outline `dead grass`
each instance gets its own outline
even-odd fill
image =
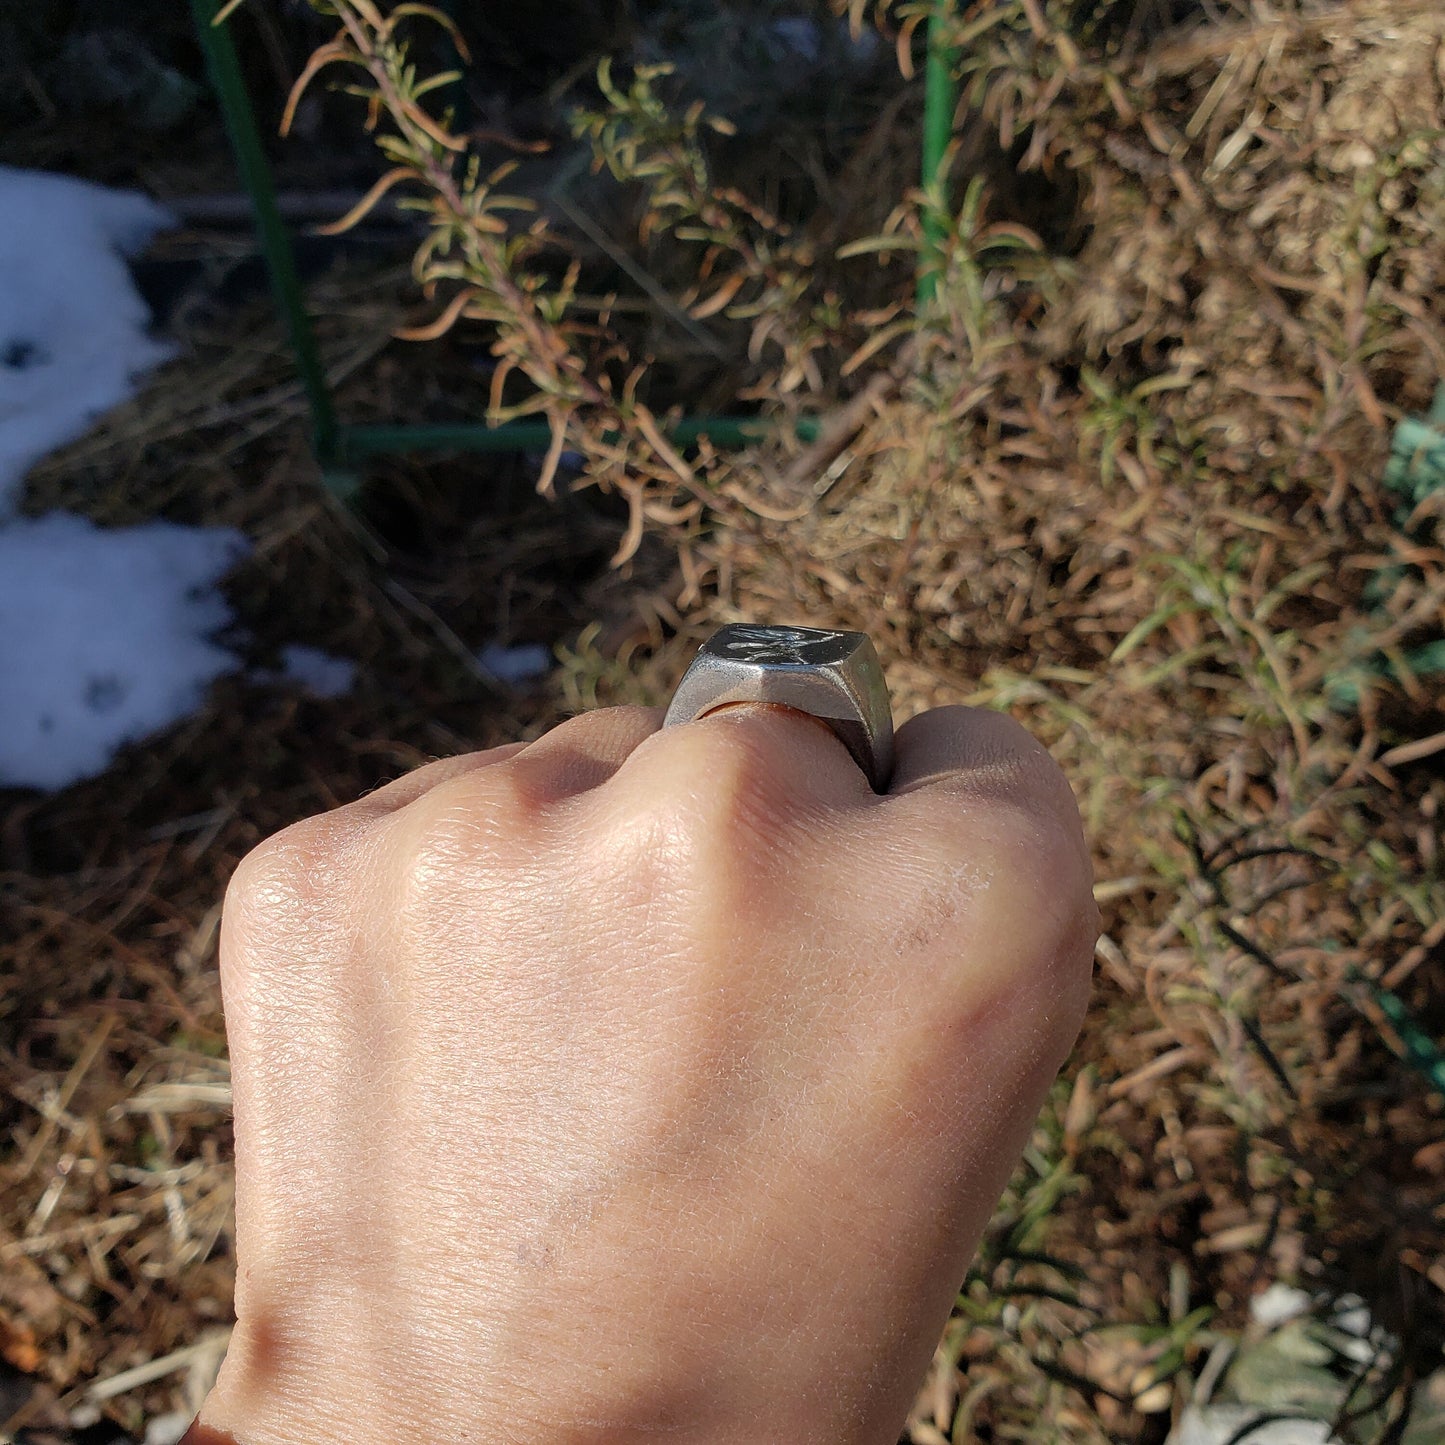
[[[12,802],[3,830],[0,1031],[7,1182],[0,1211],[0,1354],[40,1385],[24,1421],[56,1424],[86,1396],[121,1424],[198,1400],[229,1316],[231,1192],[224,1042],[213,968],[216,906],[233,863],[262,835],[439,754],[538,734],[576,708],[666,697],[696,643],[723,620],[801,620],[868,630],[886,661],[898,717],[960,699],[1012,711],[1045,738],[1073,781],[1093,840],[1105,925],[1092,1018],[996,1220],[910,1425],[912,1440],[1160,1440],[1217,1342],[1271,1279],[1359,1293],[1404,1342],[1400,1388],[1438,1367],[1445,1330],[1445,1110],[1374,992],[1387,988],[1436,1039],[1442,1035],[1441,754],[1397,751],[1442,729],[1437,682],[1403,665],[1410,646],[1441,634],[1445,573],[1436,507],[1402,524],[1379,482],[1394,420],[1425,409],[1445,362],[1445,20],[1429,0],[1366,0],[1164,41],[1129,63],[1068,56],[1050,35],[1002,28],[979,49],[979,113],[1009,141],[1029,135],[1028,163],[1077,180],[1087,237],[1077,255],[1041,267],[977,262],[975,241],[955,237],[945,312],[919,341],[913,372],[872,392],[816,487],[782,486],[777,459],[741,458],[709,524],[656,534],[620,574],[605,570],[624,523],[595,495],[540,502],[521,463],[389,464],[367,518],[390,550],[385,565],[314,485],[278,333],[262,311],[220,329],[125,413],[37,474],[30,496],[117,522],[157,511],[246,527],[258,545],[234,592],[259,649],[303,639],[363,661],[356,695],[327,705],[223,683],[206,714],[59,798]],[[429,415],[470,405],[463,352],[387,345],[395,316],[374,279],[341,276],[319,293],[329,356],[353,408]],[[465,670],[445,635],[481,640],[559,640],[562,668],[535,691],[499,698]]]

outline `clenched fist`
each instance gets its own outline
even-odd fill
[[[220,968],[234,1079],[237,1186],[237,1330],[193,1439],[221,1430],[243,1445],[422,1445],[663,1441],[841,1445],[895,1440],[983,1228],[1082,1018],[1097,922],[1088,856],[1071,790],[1045,750],[1006,717],[956,706],[921,714],[899,729],[892,788],[878,796],[828,727],[790,708],[746,703],[664,731],[661,710],[620,706],[571,718],[540,739],[430,765],[358,802],[284,830],[241,863],[225,903]]]

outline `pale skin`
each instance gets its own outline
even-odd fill
[[[983,1228],[1083,1017],[1098,921],[1080,818],[1067,782],[1043,748],[1007,717],[953,706],[921,714],[900,727],[891,789],[876,796],[838,739],[819,721],[787,708],[749,703],[663,730],[661,708],[613,707],[571,718],[539,739],[430,765],[351,805],[286,829],[243,860],[225,901],[220,969],[233,1072],[237,1175],[237,1326],[226,1362],[199,1418],[245,1445],[725,1442],[729,1445],[887,1445],[896,1440]]]

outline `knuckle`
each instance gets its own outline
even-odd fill
[[[981,809],[977,822],[999,904],[1017,913],[1021,923],[1028,917],[1047,923],[1072,917],[1084,898],[1091,898],[1087,860],[1076,825],[1072,829],[1060,812],[1031,798],[994,799]]]
[[[1092,867],[1076,818],[1072,822],[1053,807],[995,805],[988,811],[990,880],[983,901],[984,925],[995,939],[1007,972],[1018,979],[1048,979],[1050,987],[1044,991],[1049,1010],[1074,1029],[1088,994],[1099,916],[1093,897]]]
[[[709,727],[706,719],[661,734],[645,743],[591,799],[584,828],[595,843],[590,866],[616,879],[646,880],[650,891],[686,895],[696,916],[724,916],[745,902],[750,913],[766,907],[792,855],[788,810],[761,742],[744,727]]]
[[[736,844],[772,844],[786,828],[793,793],[778,770],[768,734],[754,724],[756,719],[735,715],[702,720],[679,730],[671,750],[669,777],[673,784],[664,796],[693,822],[703,839],[720,838]]]
[[[535,770],[512,758],[479,771],[444,781],[394,815],[385,826],[397,836],[391,855],[393,866],[400,869],[405,892],[427,894],[475,873],[479,867],[526,860],[535,852],[538,838],[549,817],[549,801]]]
[[[666,708],[661,706],[637,704],[618,704],[614,706],[581,715],[588,717],[605,717],[612,720],[612,724],[620,730],[630,734],[634,732],[644,737],[659,729],[666,713]]]
[[[554,804],[552,781],[546,761],[522,753],[495,766],[456,780],[442,789],[436,803],[443,810],[450,810],[456,827],[463,832],[479,828],[489,836],[499,831],[531,830],[543,824]]]
[[[319,817],[296,822],[253,847],[237,866],[226,890],[224,909],[236,921],[255,927],[260,924],[292,925],[300,915],[313,910],[323,889],[322,876],[331,872],[326,863],[330,844],[330,831]]]
[[[958,930],[987,947],[1002,975],[1010,977],[1042,971],[1078,973],[1091,957],[1098,916],[1092,894],[1092,868],[1077,820],[1025,792],[1011,789],[985,797],[974,795],[935,807],[910,820],[910,854],[928,862],[911,896],[901,942],[918,946],[932,943],[942,932]]]
[[[275,990],[283,989],[287,997],[309,977],[319,982],[329,975],[332,958],[342,956],[341,942],[351,924],[354,900],[352,857],[356,835],[355,823],[334,813],[294,824],[256,846],[240,861],[228,884],[222,910],[220,962],[227,999],[227,1016],[240,1028],[262,999],[281,997]]]
[[[1092,867],[1080,843],[1056,812],[1015,799],[991,799],[919,830],[914,846],[936,849],[931,878],[901,903],[905,922],[893,943],[921,966],[914,975],[927,991],[932,1005],[958,1024],[956,1038],[975,1037],[982,1019],[1029,1056],[1057,1067],[1074,1043],[1089,1000],[1098,915],[1092,896]]]

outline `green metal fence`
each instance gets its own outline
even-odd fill
[[[277,205],[274,183],[230,31],[230,22],[219,0],[190,0],[192,13],[243,183],[251,199],[260,243],[308,403],[313,450],[328,486],[345,497],[355,492],[360,469],[368,458],[388,454],[436,452],[545,452],[552,436],[546,422],[516,421],[497,426],[464,422],[443,424],[407,423],[356,425],[340,420],[325,374],[297,270],[291,237]],[[952,55],[944,41],[944,26],[953,0],[936,0],[928,31],[922,178],[925,188],[943,187],[945,161],[957,99]],[[736,447],[763,441],[775,428],[767,419],[743,415],[685,416],[665,428],[670,441],[685,447],[705,437],[716,447]],[[942,221],[935,215],[927,217],[917,282],[918,303],[926,307],[936,290],[941,259]],[[816,440],[822,427],[818,418],[804,416],[795,423],[796,434],[805,442]]]

